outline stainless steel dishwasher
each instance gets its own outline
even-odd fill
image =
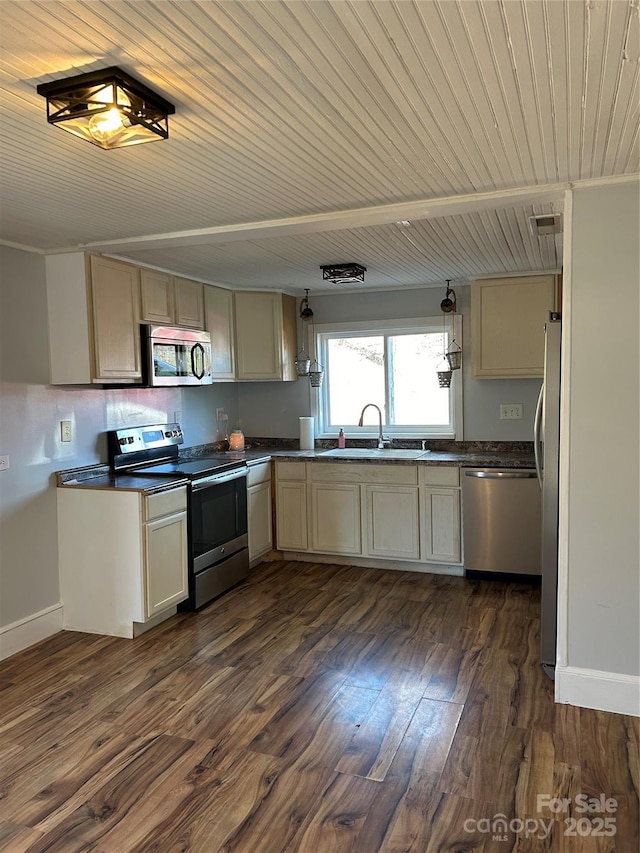
[[[541,494],[535,469],[484,469],[462,469],[463,526],[464,562],[466,573],[485,572],[533,576],[541,574]]]

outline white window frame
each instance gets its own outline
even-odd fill
[[[311,343],[312,355],[322,366],[327,364],[326,345],[329,336],[366,335],[392,334],[398,332],[409,334],[423,334],[427,332],[442,332],[444,328],[458,343],[462,342],[462,317],[458,314],[447,317],[443,325],[443,316],[438,316],[381,321],[359,321],[314,325]],[[431,438],[463,440],[463,397],[462,368],[452,372],[452,380],[450,388],[450,429],[445,431],[424,425],[407,426],[383,425],[383,433],[390,438]],[[315,420],[317,438],[333,438],[337,437],[338,427],[328,427],[328,389],[329,378],[327,373],[321,388],[311,387],[311,412]],[[358,438],[377,438],[378,432],[376,425],[366,425],[358,429]],[[369,401],[380,405],[383,401]]]

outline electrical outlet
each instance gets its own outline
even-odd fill
[[[60,434],[62,442],[72,442],[72,420],[61,420],[60,423]]]
[[[181,422],[182,414],[181,410],[174,410],[173,415],[173,422],[178,424]]]
[[[500,419],[522,419],[523,415],[523,406],[519,403],[512,403],[508,404],[500,404]]]
[[[223,421],[225,418],[225,409],[223,408],[216,408],[216,421],[219,422]]]
[[[10,467],[10,460],[9,455],[0,455],[0,471],[8,470]]]

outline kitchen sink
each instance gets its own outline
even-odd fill
[[[322,456],[349,458],[370,458],[417,459],[428,453],[428,451],[407,449],[391,449],[387,448],[383,449],[369,448],[342,448],[338,449],[333,449],[322,453]]]

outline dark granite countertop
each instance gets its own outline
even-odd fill
[[[272,445],[266,439],[261,439],[242,452],[226,451],[230,459],[245,463],[250,466],[276,459],[294,461],[305,460],[337,464],[377,464],[447,466],[485,468],[535,468],[535,462],[531,443],[524,442],[431,442],[433,448],[420,453],[416,458],[399,458],[391,453],[386,459],[383,451],[377,451],[372,447],[366,448],[354,446],[350,449],[358,451],[351,458],[348,454],[350,447],[345,448],[346,455],[340,456],[327,455],[327,451],[333,448],[333,442],[326,441],[314,450],[300,450],[284,444],[293,444],[290,440],[274,440]],[[160,479],[139,474],[123,474],[114,476],[107,465],[99,464],[57,472],[57,486],[91,489],[105,489],[142,492],[150,494],[189,483],[185,478],[174,478]],[[181,451],[181,457],[189,459],[221,451],[214,445],[203,445]],[[420,450],[406,447],[407,442],[394,444],[394,448]],[[369,456],[364,450],[372,451]]]
[[[535,468],[534,454],[526,451],[477,450],[471,451],[426,451],[416,458],[410,459],[397,458],[391,455],[387,458],[374,452],[370,457],[358,453],[351,457],[347,455],[338,457],[325,454],[328,448],[303,451],[292,449],[262,447],[248,450],[243,454],[233,454],[239,456],[244,456],[248,465],[255,464],[261,461],[266,461],[270,458],[294,461],[304,460],[343,464],[361,463],[366,464],[381,464],[414,465],[501,468]]]
[[[107,465],[98,465],[56,472],[57,486],[64,487],[141,492],[147,494],[151,494],[186,485],[189,481],[185,478],[162,478],[133,474],[125,474],[114,476]]]

